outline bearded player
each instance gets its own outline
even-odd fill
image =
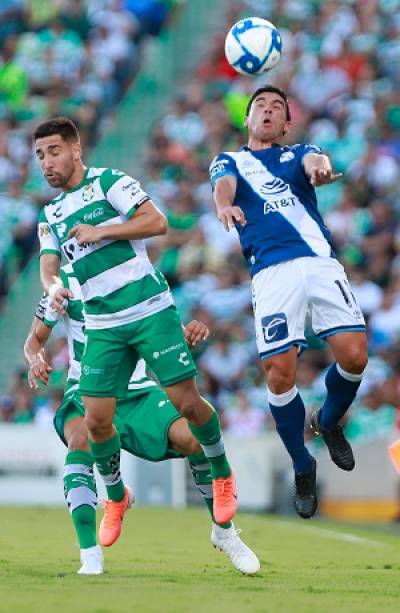
[[[51,308],[49,296],[44,296],[38,306],[24,349],[29,368],[29,381],[31,386],[37,390],[39,379],[47,385],[51,369],[43,356],[43,350],[54,326],[60,321],[65,322],[69,351],[69,370],[63,401],[55,414],[54,425],[57,433],[62,441],[68,448],[64,469],[64,486],[65,496],[79,543],[82,566],[78,574],[102,574],[104,566],[102,550],[97,542],[96,529],[96,515],[97,493],[93,470],[93,458],[88,449],[88,435],[84,417],[84,408],[79,395],[79,381],[81,374],[81,360],[84,349],[84,317],[79,285],[73,274],[71,265],[61,268],[60,280],[65,288],[70,289],[74,295],[66,307],[66,314],[62,316]],[[120,437],[122,448],[132,454],[153,462],[187,456],[196,486],[208,508],[212,518],[211,543],[229,555],[233,567],[245,574],[255,574],[260,566],[257,557],[241,540],[232,522],[217,524],[213,517],[213,498],[210,465],[201,448],[188,427],[187,422],[172,405],[164,391],[146,373],[145,363],[141,359],[132,375],[126,391],[126,397],[118,401],[114,421]],[[192,321],[184,328],[187,342],[192,346],[208,337],[209,331],[202,322]],[[112,515],[114,507],[110,501],[106,501],[102,525],[113,520]],[[133,496],[128,488],[130,503]]]

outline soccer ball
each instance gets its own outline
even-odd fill
[[[238,72],[245,75],[258,75],[273,68],[280,59],[282,45],[280,33],[272,23],[264,19],[256,17],[252,17],[243,19],[234,24],[227,34],[225,42],[225,55],[230,65]]]

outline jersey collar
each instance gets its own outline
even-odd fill
[[[267,147],[263,149],[253,150],[246,145],[242,146],[240,149],[240,151],[248,151],[252,153],[255,153],[268,150],[268,149],[277,148],[281,148],[281,145],[277,143],[272,143],[271,147]]]
[[[78,190],[82,188],[86,181],[89,170],[89,168],[88,167],[84,167],[84,174],[82,179],[80,183],[68,190],[65,190],[64,193],[66,194],[77,191]]]

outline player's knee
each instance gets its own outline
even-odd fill
[[[360,343],[356,345],[351,346],[348,350],[345,357],[339,362],[340,366],[346,371],[350,373],[358,374],[362,373],[365,369],[367,365],[368,361],[368,356],[367,347]]]
[[[199,408],[199,402],[197,397],[193,395],[188,395],[184,397],[175,405],[181,415],[189,421],[191,421],[196,418]]]
[[[194,455],[200,453],[202,450],[200,445],[193,435],[189,435],[191,436],[188,436],[183,440],[181,445],[182,451],[186,456]]]
[[[110,420],[108,416],[106,417],[96,414],[88,412],[85,417],[86,426],[91,435],[95,438],[102,437],[108,433],[112,428],[112,420]]]
[[[272,393],[277,394],[281,394],[286,392],[293,388],[295,381],[293,374],[275,364],[269,364],[271,365],[266,365],[265,369],[267,374],[267,378],[268,386]]]

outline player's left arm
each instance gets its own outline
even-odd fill
[[[80,224],[71,229],[69,233],[69,237],[75,236],[79,245],[90,243],[96,243],[105,240],[138,240],[160,235],[166,234],[167,230],[167,222],[165,217],[154,204],[150,199],[141,206],[135,214],[133,218],[121,224],[110,225],[106,226],[92,226],[88,224]]]
[[[94,226],[87,224],[79,224],[70,231],[69,236],[75,236],[80,246],[86,243],[94,243],[104,240],[138,240],[165,234],[167,230],[167,221],[163,214],[152,201],[146,192],[141,188],[140,183],[131,177],[122,173],[106,171],[104,181],[106,196],[111,206],[128,220],[122,223],[102,226]]]
[[[330,159],[326,154],[318,153],[310,153],[305,154],[302,161],[305,174],[308,176],[311,184],[315,187],[333,183],[341,177],[343,173],[334,173]]]
[[[184,330],[185,338],[189,345],[194,346],[199,342],[207,340],[210,334],[210,331],[206,324],[200,321],[196,320],[192,320],[185,326],[183,326]]]

